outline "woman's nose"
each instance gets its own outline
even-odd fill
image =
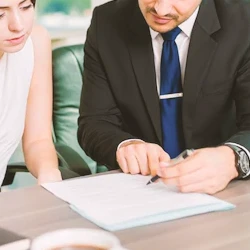
[[[9,24],[9,30],[13,32],[21,32],[24,28],[22,17],[17,13],[15,13],[11,16],[11,20]]]

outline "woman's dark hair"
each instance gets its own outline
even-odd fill
[[[32,0],[30,1],[34,4],[32,5],[35,5],[36,1],[37,0]]]

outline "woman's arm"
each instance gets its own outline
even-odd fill
[[[30,172],[37,178],[39,184],[46,182],[61,180],[61,174],[58,168],[58,164],[56,152],[53,144],[51,128],[52,126],[52,60],[51,43],[50,38],[46,30],[36,25],[33,29],[31,36],[33,42],[35,59],[34,57],[34,68],[32,80],[29,93],[26,115],[25,128],[23,138],[23,147],[26,164]]]

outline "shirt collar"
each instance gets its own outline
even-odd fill
[[[190,38],[193,27],[198,14],[199,9],[199,5],[197,8],[191,16],[185,21],[179,25],[179,27],[185,35],[189,37]],[[151,28],[150,27],[150,31],[151,37],[152,39],[156,39],[156,38],[159,34],[160,33],[155,31]]]

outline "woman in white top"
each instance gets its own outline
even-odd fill
[[[48,33],[42,28],[37,26],[33,26],[35,0],[0,0],[0,188],[4,177],[9,159],[22,139],[24,153],[26,164],[30,172],[37,178],[39,183],[61,180],[61,174],[58,169],[58,165],[56,153],[52,140],[51,132],[52,112],[52,78],[51,45]]]

